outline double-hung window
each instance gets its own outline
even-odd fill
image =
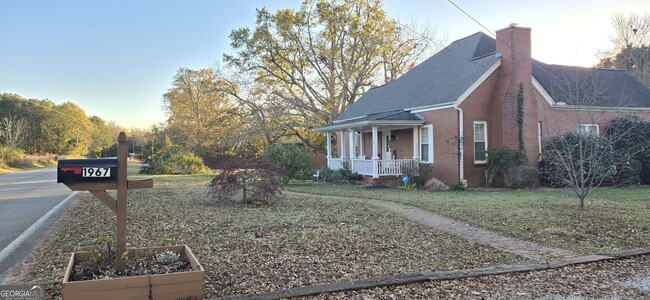
[[[594,135],[598,136],[599,134],[599,125],[597,124],[579,124],[579,133],[582,134],[590,135]]]
[[[474,162],[478,164],[487,163],[487,151],[488,147],[487,134],[487,121],[474,121]]]
[[[426,163],[434,163],[433,138],[433,129],[431,124],[429,125],[425,125],[420,128],[420,148],[421,162]]]

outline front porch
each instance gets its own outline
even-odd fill
[[[369,176],[373,178],[378,178],[384,176],[398,176],[410,173],[417,173],[419,161],[412,159],[373,160],[363,159],[330,158],[329,158],[328,159],[328,168],[335,170],[341,169],[344,167],[344,163],[348,163],[350,170],[364,176]]]
[[[382,177],[393,177],[408,174],[417,174],[417,169],[420,162],[429,162],[431,145],[428,125],[424,127],[424,122],[421,116],[401,111],[365,116],[361,118],[338,122],[315,129],[326,134],[327,150],[327,162],[330,169],[336,170],[346,167],[358,174],[376,179]]]

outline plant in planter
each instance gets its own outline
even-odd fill
[[[122,131],[118,137],[118,156],[116,160],[60,160],[57,169],[57,181],[63,183],[71,189],[78,191],[89,191],[116,214],[117,224],[115,251],[111,247],[111,243],[102,238],[93,241],[93,249],[87,252],[76,252],[72,254],[63,281],[62,295],[64,299],[182,299],[203,297],[205,271],[187,245],[131,249],[126,250],[127,214],[127,189],[153,188],[152,179],[140,180],[127,180],[127,159],[126,136]],[[109,195],[106,190],[117,190],[117,200]],[[107,248],[102,248],[105,243]]]
[[[62,294],[64,299],[92,299],[96,300],[111,299],[177,299],[184,298],[201,299],[203,296],[205,271],[191,251],[186,245],[133,249],[129,250],[124,274],[117,272],[111,265],[114,261],[103,258],[114,257],[114,253],[103,253],[100,257],[96,251],[76,252],[72,254],[63,283]],[[101,261],[96,259],[102,257]]]

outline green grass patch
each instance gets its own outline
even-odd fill
[[[486,191],[481,190],[453,192],[404,191],[395,189],[374,189],[368,190],[358,185],[303,182],[289,185],[285,188],[291,191],[327,195],[347,196],[392,201],[417,207],[511,236],[555,247],[563,248],[585,254],[606,253],[650,245],[650,187],[626,188],[605,188],[594,191],[587,200],[586,209],[578,209],[577,200],[571,189],[506,190]]]
[[[143,179],[150,178],[154,180],[154,188],[169,187],[178,187],[201,186],[206,186],[214,175],[155,175],[143,174],[139,173],[140,168],[139,165],[129,164],[127,173],[129,179]]]

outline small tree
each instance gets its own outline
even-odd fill
[[[242,158],[233,158],[225,163],[221,173],[215,176],[209,184],[210,194],[212,198],[220,202],[235,204],[241,191],[241,203],[246,204],[264,204],[275,195],[281,193],[282,186],[284,182],[284,170],[265,159],[255,158],[248,159]]]
[[[605,138],[600,137],[595,134],[566,133],[566,134],[553,138],[551,142],[545,147],[540,164],[540,168],[543,175],[543,180],[555,186],[567,186],[573,188],[578,198],[578,206],[584,209],[584,200],[591,192],[602,184],[605,180],[609,180],[612,174],[613,160],[613,154],[611,143]]]

